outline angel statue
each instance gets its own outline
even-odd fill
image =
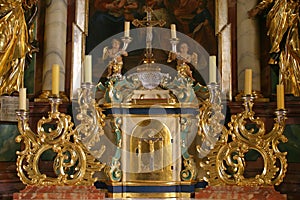
[[[169,55],[168,62],[170,62],[175,59],[173,58],[176,57],[177,59],[177,70],[179,75],[183,77],[188,78],[192,81],[194,81],[194,79],[192,75],[192,72],[189,65],[190,64],[194,66],[198,63],[198,56],[195,52],[191,54],[188,53],[189,49],[187,43],[182,43],[180,46],[180,52],[173,54],[175,53],[170,53]]]
[[[128,54],[126,51],[120,48],[120,41],[116,39],[112,39],[112,46],[110,49],[107,45],[105,48],[104,46],[102,59],[105,60],[109,59],[108,68],[108,73],[107,78],[114,77],[122,77],[121,72],[123,65],[123,60],[122,56],[127,56]]]
[[[300,96],[300,54],[299,27],[300,15],[299,17],[300,1],[298,0],[263,0],[247,13],[251,19],[256,16],[266,9],[270,9],[267,15],[266,24],[268,29],[267,33],[270,39],[271,44],[270,57],[269,64],[274,65],[279,65],[280,71],[280,82],[284,84],[286,93],[294,94],[292,95],[296,96]]]
[[[0,95],[6,94],[10,95],[15,92],[19,91],[19,87],[23,87],[24,83],[24,71],[30,60],[32,55],[38,49],[34,47],[31,33],[33,21],[37,13],[37,0],[0,0],[0,46]]]

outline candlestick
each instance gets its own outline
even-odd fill
[[[283,109],[284,109],[284,88],[283,84],[278,84],[276,90],[277,88],[277,108],[278,110]]]
[[[86,55],[84,61],[84,82],[92,83],[92,56],[90,55]]]
[[[171,24],[171,38],[176,38],[176,25],[175,24]]]
[[[19,110],[26,110],[26,88],[20,88],[19,91]]]
[[[130,22],[126,21],[125,20],[124,29],[124,37],[129,37],[130,33]]]
[[[246,69],[245,72],[245,77],[244,94],[247,95],[251,95],[252,93],[252,70],[250,69]]]
[[[216,83],[216,56],[210,56],[209,59],[209,83]]]
[[[59,95],[59,76],[60,66],[58,64],[54,64],[52,67],[52,95]]]

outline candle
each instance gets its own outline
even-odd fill
[[[171,38],[176,38],[176,25],[175,24],[171,24]]]
[[[251,95],[252,93],[252,70],[250,69],[246,69],[245,71],[245,75],[244,90],[244,94],[247,95]]]
[[[86,55],[84,61],[84,82],[88,83],[86,82],[92,83],[92,56],[90,55]]]
[[[20,88],[19,91],[19,110],[26,110],[26,88]]]
[[[130,22],[129,21],[125,21],[124,28],[124,37],[129,37],[130,33]]]
[[[216,75],[217,77],[216,72],[216,56],[210,56],[209,59],[209,83],[216,83]]]
[[[52,67],[52,95],[59,95],[59,74],[60,66],[58,64],[54,64]]]
[[[284,109],[284,88],[283,84],[278,84],[276,90],[277,88],[277,108],[278,110],[283,109]]]

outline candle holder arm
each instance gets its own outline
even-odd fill
[[[75,128],[78,132],[81,141],[89,151],[95,158],[99,159],[105,151],[106,147],[105,145],[101,144],[100,139],[104,134],[103,128],[105,125],[105,121],[104,123],[105,116],[102,111],[98,106],[95,99],[95,85],[88,83],[83,83],[81,88],[78,91],[78,100],[79,112],[76,116],[76,119],[79,120],[79,125]]]
[[[206,156],[214,147],[219,139],[223,128],[222,122],[224,121],[225,117],[222,111],[222,104],[220,92],[220,88],[218,84],[212,83],[214,84],[208,84],[209,98],[203,101],[202,105],[199,110],[199,117],[198,134],[201,138],[201,143],[196,146],[197,151],[202,158]]]

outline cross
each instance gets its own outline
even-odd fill
[[[161,19],[162,20],[152,20],[152,15],[153,11],[151,7],[146,7],[145,10],[146,14],[146,18],[145,16],[142,20],[134,19],[132,22],[132,24],[137,27],[149,27],[149,26],[153,27],[159,25],[161,27],[165,25],[166,23],[165,21]]]
[[[165,25],[166,23],[165,21],[161,19],[159,20],[152,20],[152,15],[153,11],[151,7],[147,7],[145,8],[146,16],[142,20],[134,19],[132,22],[133,25],[137,27],[146,27],[146,51],[145,56],[144,63],[154,63],[154,61],[152,51],[152,27],[159,25],[161,27]]]

